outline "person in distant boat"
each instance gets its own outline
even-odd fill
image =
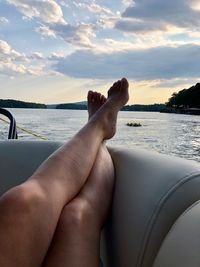
[[[118,111],[126,104],[129,98],[128,91],[128,81],[124,78],[114,83],[109,90],[107,99],[99,93],[88,91],[88,105],[89,119],[86,125],[67,143],[49,157],[26,182],[6,192],[0,199],[0,267],[92,267],[99,266],[99,255],[100,233],[107,216],[111,203],[114,180],[114,169],[112,160],[106,147],[104,141],[113,137],[116,131],[116,123]]]

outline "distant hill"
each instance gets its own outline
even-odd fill
[[[5,108],[28,108],[41,109],[45,109],[48,107],[44,104],[42,104],[30,102],[18,101],[19,100],[5,99],[7,100],[0,99],[0,107]]]
[[[62,109],[81,110],[87,110],[87,101],[76,102],[74,103],[54,104],[47,104],[49,105],[35,103],[29,102],[20,101],[16,100],[12,100],[8,99],[9,100],[4,100],[0,99],[0,107],[9,108],[39,108],[46,109],[44,108],[51,109]],[[155,112],[159,112],[165,109],[166,107],[166,105],[162,104],[142,105],[136,104],[138,105],[128,105],[122,108],[123,111],[140,111]]]
[[[46,105],[48,109],[87,109],[87,101],[82,101],[78,102],[70,103],[54,104],[48,104]]]
[[[87,102],[83,101],[83,102],[72,103],[58,104],[56,107],[56,109],[65,109],[80,110],[86,110],[87,108]]]
[[[87,107],[87,101],[82,101],[80,102],[76,102],[72,104],[81,105],[86,105]]]
[[[48,104],[46,105],[47,109],[55,109],[58,104]]]
[[[159,112],[166,108],[166,105],[164,104],[158,104],[146,105],[142,105],[136,104],[138,105],[128,105],[122,108],[122,111],[138,111],[155,112]],[[72,103],[61,104],[57,105],[56,109],[65,109],[86,110],[87,108],[87,102],[85,101],[82,102]]]

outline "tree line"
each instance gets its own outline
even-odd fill
[[[122,108],[123,111],[137,111],[154,112],[159,112],[166,108],[166,105],[164,104],[154,104],[146,105],[137,104],[133,105],[127,105]]]
[[[171,97],[169,98],[168,102],[164,104],[160,104],[142,105],[138,104],[132,105],[128,105],[122,108],[123,111],[136,111],[159,112],[177,112],[175,111],[180,109],[195,108],[200,108],[200,83],[195,84],[197,85],[191,87],[188,89],[184,89],[180,91],[177,93],[173,93]],[[0,107],[7,108],[37,108],[46,109],[47,105],[43,104],[13,100],[6,100],[0,99]],[[87,104],[67,103],[65,104],[61,104],[55,105],[56,110],[57,109],[67,109],[86,110],[87,108]]]
[[[48,107],[44,104],[41,104],[37,103],[27,102],[15,100],[6,100],[0,99],[0,107],[5,108],[26,108],[45,109]]]
[[[188,89],[184,89],[180,91],[177,93],[173,93],[171,97],[167,103],[166,104],[167,107],[176,108],[174,109],[185,108],[200,108],[200,83],[195,84],[197,85],[191,87]]]
[[[158,104],[146,105],[142,105],[136,104],[138,105],[128,105],[122,108],[122,111],[142,111],[155,112],[159,112],[165,108],[166,108],[166,105],[164,104]],[[70,109],[83,110],[87,110],[87,105],[85,104],[75,104],[71,103],[73,104],[63,104],[57,105],[56,109]]]
[[[48,108],[45,104],[41,104],[29,102],[20,101],[16,100],[4,100],[0,99],[0,107],[5,108],[39,108],[44,109]],[[155,112],[159,112],[166,108],[166,106],[165,104],[161,104],[143,105],[138,104],[134,105],[128,105],[122,108],[123,111],[138,111]],[[87,104],[65,103],[67,104],[59,104],[54,108],[58,109],[62,109],[81,110],[87,110]]]
[[[56,109],[69,109],[74,110],[72,109],[79,110],[85,110],[87,109],[87,105],[81,104],[69,103],[65,103],[67,104],[60,104],[56,106]]]

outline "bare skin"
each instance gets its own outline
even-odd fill
[[[39,167],[37,171],[25,183],[10,190],[0,198],[0,266],[4,267],[28,267],[40,267],[48,250],[54,234],[59,219],[64,206],[70,202],[78,193],[86,181],[90,173],[103,140],[109,139],[115,134],[117,113],[120,109],[128,100],[128,82],[123,78],[121,82],[112,86],[108,93],[108,99],[90,119],[86,125],[69,142],[56,152]]]
[[[52,242],[46,258],[43,267],[51,267],[55,266],[60,267],[99,267],[99,261],[100,257],[99,253],[100,237],[101,229],[107,216],[111,203],[113,186],[114,184],[114,167],[109,153],[104,143],[103,143],[99,150],[96,160],[87,181],[80,192],[69,204],[64,207]],[[98,93],[89,91],[88,96],[88,108],[89,118],[106,102],[106,98],[102,95]]]

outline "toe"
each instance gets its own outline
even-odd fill
[[[117,87],[118,86],[120,81],[118,79],[118,81],[114,83],[112,87]]]
[[[100,94],[100,103],[103,103],[103,98],[104,96]]]
[[[120,87],[122,82],[120,79],[117,83],[116,87]]]
[[[120,88],[121,86],[122,81],[120,80],[118,80],[118,81],[114,83],[110,89],[111,93],[113,90],[116,90],[116,88]]]
[[[101,102],[101,96],[102,96],[99,92],[98,94],[98,102]]]
[[[96,91],[94,94],[94,98],[95,102],[98,101],[98,93]]]
[[[93,91],[88,91],[87,99],[89,103],[90,101],[91,103],[92,99]]]
[[[106,98],[103,94],[101,97],[101,102],[103,105],[106,101]]]
[[[91,102],[94,103],[96,101],[95,98],[96,96],[96,92],[92,92],[91,98]]]
[[[93,104],[95,101],[95,94],[93,94],[91,101]]]
[[[121,80],[117,80],[119,81],[115,82],[113,86],[116,87],[117,87],[121,84]]]
[[[124,87],[128,88],[129,84],[127,79],[126,78],[122,78],[121,81],[121,86]]]

